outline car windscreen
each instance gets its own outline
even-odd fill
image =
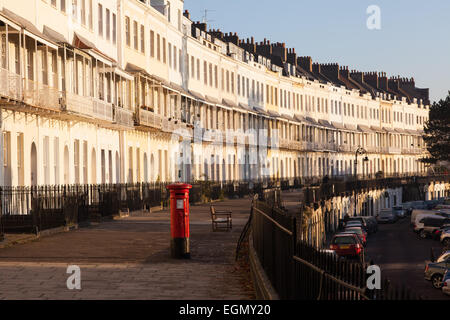
[[[340,236],[335,238],[334,237],[333,244],[339,245],[340,244],[355,244],[355,239],[351,236]]]
[[[363,233],[361,229],[359,228],[348,228],[350,229],[345,229],[345,232],[350,232],[354,233],[361,234]]]

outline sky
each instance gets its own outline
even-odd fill
[[[184,6],[191,14],[191,21],[202,21],[207,10],[208,28],[219,29],[224,32],[236,32],[242,40],[252,36],[259,42],[266,38],[272,42],[285,42],[287,47],[294,47],[299,56],[311,56],[314,62],[327,63],[336,62],[353,70],[386,72],[388,76],[399,76],[415,79],[417,88],[430,88],[430,100],[435,101],[444,98],[450,89],[450,0],[345,0],[341,1],[327,0],[184,0]],[[367,8],[372,5],[377,5],[380,9],[380,30],[368,30],[367,25],[368,17]]]

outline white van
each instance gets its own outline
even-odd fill
[[[417,215],[435,215],[437,214],[436,210],[430,210],[414,209],[411,214],[411,226],[415,226],[413,225],[415,224],[417,219],[416,220]]]
[[[446,218],[438,215],[422,214],[418,214],[414,223],[414,231],[418,233],[425,228],[423,221],[424,218],[433,218],[443,220]]]

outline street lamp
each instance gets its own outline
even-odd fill
[[[358,160],[358,155],[368,154],[367,153],[367,151],[365,149],[360,146],[359,145],[355,153],[354,171],[355,173],[355,182],[356,182],[358,178],[357,174]],[[355,191],[355,201],[354,212],[354,216],[356,216],[357,212],[357,195]],[[369,160],[367,156],[363,159],[364,162]],[[364,173],[364,169],[363,167],[363,171]]]

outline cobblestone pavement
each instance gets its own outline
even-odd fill
[[[170,226],[169,211],[165,211],[105,222],[65,233],[56,234],[28,243],[0,249],[0,299],[168,299],[172,300],[187,299],[251,299],[254,293],[244,285],[248,280],[244,274],[236,269],[234,258],[237,240],[250,212],[250,199],[240,199],[216,203],[217,209],[229,209],[233,211],[233,230],[229,232],[212,232],[208,205],[191,206],[191,260],[175,260],[170,257]],[[71,275],[66,272],[68,265],[78,265],[81,269],[81,290],[68,290],[66,284],[67,278]]]

